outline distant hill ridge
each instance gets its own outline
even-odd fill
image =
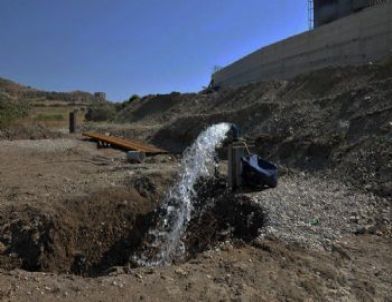
[[[46,91],[33,88],[15,82],[8,79],[2,78],[0,76],[0,94],[5,95],[11,99],[19,101],[27,101],[35,103],[52,102],[61,102],[82,104],[86,104],[98,101],[103,101],[101,93],[98,98],[93,94],[88,92],[80,91],[64,92]]]

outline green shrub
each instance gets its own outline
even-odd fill
[[[140,97],[137,95],[136,94],[132,95],[128,100],[128,103],[130,103],[137,100],[140,100]]]
[[[104,121],[111,121],[115,117],[116,111],[115,105],[109,104],[104,104],[100,105],[96,105],[88,108],[86,113],[85,116],[86,121],[93,121],[97,122]]]
[[[25,103],[21,102],[14,102],[10,100],[5,96],[0,94],[0,128],[8,127],[11,123],[20,118],[27,116],[27,115],[29,111],[29,105]]]
[[[118,112],[125,108],[129,105],[135,101],[137,101],[141,99],[139,95],[133,94],[129,99],[124,101],[120,103],[115,103],[114,105],[117,112]]]
[[[40,121],[60,121],[64,120],[64,116],[61,114],[40,114],[35,117],[35,120]]]

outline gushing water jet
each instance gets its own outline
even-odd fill
[[[147,266],[163,265],[172,263],[174,259],[180,259],[184,257],[186,251],[182,238],[186,230],[187,225],[190,221],[193,208],[192,199],[195,195],[195,185],[198,179],[212,176],[216,166],[216,147],[224,141],[231,126],[229,123],[219,123],[208,128],[199,135],[194,143],[189,148],[185,150],[181,164],[178,183],[169,190],[159,210],[158,224],[154,229],[150,230],[149,234],[152,239],[150,243],[150,248],[145,250],[140,256],[134,258],[133,260],[140,265]],[[150,254],[153,249],[153,255]]]

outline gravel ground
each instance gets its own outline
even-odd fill
[[[63,152],[75,149],[76,147],[81,145],[81,142],[74,139],[41,139],[39,140],[22,140],[10,141],[4,140],[6,141],[0,141],[0,148],[4,149],[6,148],[13,149],[18,148],[18,150],[23,150],[42,153],[43,152],[51,153],[54,152]]]
[[[265,210],[268,214],[267,226],[262,231],[261,238],[272,236],[289,243],[298,243],[305,246],[319,249],[330,247],[332,242],[340,239],[343,235],[368,233],[379,235],[391,235],[391,200],[376,196],[371,193],[362,193],[334,180],[321,178],[309,174],[301,173],[297,175],[284,176],[276,189],[250,194]]]
[[[187,263],[151,269],[147,268],[114,267],[97,279],[55,272],[29,272],[19,269],[9,270],[6,265],[12,264],[3,243],[3,267],[0,271],[0,301],[130,301],[360,301],[387,301],[391,294],[391,239],[387,227],[390,223],[390,201],[367,193],[361,193],[352,187],[312,174],[290,174],[282,176],[276,189],[247,194],[268,211],[268,225],[254,245],[223,243],[211,250],[203,252]],[[36,238],[37,227],[30,223],[40,219],[43,223],[47,217],[53,219],[55,228],[54,239],[61,246],[59,238],[69,239],[76,234],[76,224],[85,235],[87,230],[99,237],[83,235],[79,244],[95,238],[102,243],[119,233],[117,226],[112,228],[108,222],[118,223],[110,214],[125,208],[124,198],[113,193],[134,186],[141,192],[147,188],[146,197],[157,198],[154,193],[165,192],[173,176],[178,170],[178,159],[164,155],[148,158],[145,163],[136,165],[127,163],[123,152],[111,149],[97,149],[95,144],[81,140],[58,139],[54,140],[0,142],[0,212],[4,226],[11,224],[22,232],[15,232],[15,238]],[[70,224],[75,225],[75,232],[62,232],[69,229]],[[366,234],[358,236],[351,234],[362,229]],[[333,243],[331,250],[320,249],[329,243]],[[112,204],[114,211],[108,210],[107,204]],[[59,262],[48,257],[56,267]],[[103,222],[107,227],[108,233],[103,232]],[[52,223],[47,223],[52,231],[47,234],[53,234]],[[223,173],[228,164],[222,162]],[[383,232],[382,237],[370,233]],[[60,247],[56,256],[62,255]]]

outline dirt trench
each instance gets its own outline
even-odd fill
[[[30,271],[40,271],[62,273],[71,273],[92,276],[103,274],[108,268],[125,263],[131,252],[139,243],[143,235],[149,227],[149,216],[154,206],[150,201],[144,198],[133,189],[128,191],[108,190],[97,192],[86,198],[78,198],[71,200],[66,200],[62,206],[56,206],[51,210],[28,206],[16,208],[12,207],[2,212],[0,241],[4,250],[0,256],[0,266],[8,270],[19,268]]]
[[[157,185],[147,177],[141,177],[131,181],[135,188],[128,189],[108,189],[96,192],[90,196],[71,199],[49,209],[42,209],[28,205],[16,207],[11,206],[0,213],[0,268],[5,270],[22,269],[29,271],[36,271],[74,274],[91,277],[109,274],[113,267],[132,265],[130,259],[146,247],[145,243],[148,237],[148,230],[156,225],[162,210],[156,202],[158,196],[164,196],[163,192],[157,191],[163,187]],[[264,224],[264,215],[261,209],[245,196],[238,196],[227,193],[225,179],[200,180],[195,198],[195,210],[184,237],[187,253],[180,261],[186,261],[193,258],[201,252],[213,248],[220,242],[229,240],[238,241],[250,241],[258,235],[258,229]]]

